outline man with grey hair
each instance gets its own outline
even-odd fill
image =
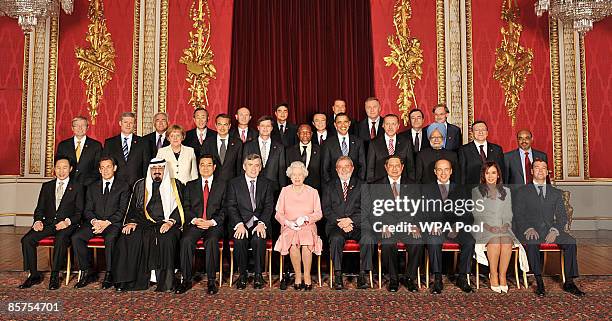
[[[121,131],[119,135],[106,139],[103,151],[103,156],[109,156],[114,158],[117,162],[117,169],[116,176],[121,177],[132,187],[137,180],[143,178],[147,174],[148,163],[150,159],[148,143],[140,137],[134,134],[136,115],[131,112],[125,112],[120,115],[119,124]]]
[[[88,128],[88,119],[82,116],[78,116],[72,119],[71,125],[74,136],[60,142],[57,148],[56,159],[67,157],[74,163],[74,170],[70,173],[73,179],[84,187],[96,181],[99,177],[99,173],[97,169],[102,151],[102,144],[98,141],[86,135]]]
[[[143,139],[148,143],[149,147],[149,155],[152,156],[157,155],[157,151],[161,148],[169,145],[169,141],[166,135],[166,131],[168,127],[168,115],[164,112],[159,112],[154,116],[153,121],[155,130],[152,132],[144,136]]]

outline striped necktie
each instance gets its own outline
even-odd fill
[[[128,158],[129,152],[127,141],[128,141],[128,137],[124,137],[122,149],[123,149],[123,153],[125,161],[127,162]]]
[[[343,137],[343,140],[341,146],[342,155],[344,156],[348,156],[349,152],[348,146],[346,141],[346,137]]]

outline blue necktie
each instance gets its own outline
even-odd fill
[[[128,142],[128,137],[124,137],[122,149],[123,149],[124,158],[127,163],[127,161],[129,152],[128,147],[127,140]]]
[[[348,151],[348,146],[346,142],[346,137],[343,137],[343,140],[341,146],[343,156],[348,156],[349,150]]]

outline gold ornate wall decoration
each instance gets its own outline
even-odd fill
[[[168,0],[161,0],[160,9],[160,30],[159,53],[159,81],[158,104],[158,112],[166,112],[167,84],[167,60],[168,38]]]
[[[141,0],[134,0],[134,20],[133,24],[134,28],[133,35],[133,44],[132,77],[132,112],[138,115],[137,113],[138,109],[139,91],[139,78],[140,42],[140,12]]]
[[[474,111],[473,78],[473,57],[472,34],[472,12],[471,8],[472,0],[463,0],[465,7],[465,19],[466,29],[465,33],[466,53],[466,84],[467,118],[467,123],[464,127],[467,131],[467,141],[471,141],[474,139],[472,130],[467,130],[475,122]]]
[[[563,142],[562,129],[561,90],[559,36],[558,20],[549,18],[549,33],[550,45],[551,83],[552,105],[552,116],[553,124],[552,128],[553,142],[554,180],[562,180],[564,176],[563,171]]]
[[[21,111],[21,130],[20,153],[20,176],[24,176],[25,172],[26,153],[27,121],[28,99],[29,82],[30,66],[30,45],[31,33],[25,33],[24,38],[23,78],[22,81],[23,88],[22,92]]]
[[[590,179],[590,161],[589,156],[590,152],[589,147],[588,124],[589,123],[588,112],[587,90],[586,87],[586,68],[585,49],[584,34],[579,35],[580,64],[581,78],[581,89],[582,111],[582,122],[583,156],[584,170],[583,168],[584,179]]]
[[[388,37],[387,41],[391,51],[390,55],[384,58],[387,67],[393,65],[398,69],[392,78],[396,80],[396,84],[400,91],[399,97],[396,102],[398,106],[404,125],[408,125],[408,114],[413,104],[418,107],[414,91],[414,85],[417,79],[421,79],[422,73],[423,51],[417,38],[411,37],[408,22],[412,15],[411,7],[409,0],[397,0],[394,7],[394,11],[393,22],[396,29],[396,34]]]
[[[50,18],[50,25],[48,70],[47,87],[47,106],[45,160],[45,176],[49,177],[53,176],[54,158],[56,119],[55,110],[56,112],[57,78],[58,50],[59,22],[59,17]]]
[[[508,25],[501,27],[502,41],[500,46],[496,51],[496,62],[493,77],[500,82],[505,94],[505,105],[507,109],[508,116],[511,117],[513,127],[516,122],[516,113],[519,104],[521,91],[523,90],[526,82],[526,76],[532,72],[531,66],[533,59],[533,53],[532,49],[521,46],[519,42],[521,33],[523,28],[519,21],[519,16],[520,12],[516,0],[507,0],[502,3],[501,17]]]
[[[214,54],[209,42],[211,33],[210,9],[207,0],[194,0],[190,10],[190,15],[193,22],[193,30],[189,32],[189,47],[184,50],[179,62],[186,65],[187,71],[187,76],[186,80],[190,85],[189,89],[191,96],[189,102],[194,108],[205,107],[209,105],[207,94],[209,81],[216,78],[216,70],[213,64]]]
[[[446,61],[445,38],[445,11],[444,0],[436,0],[436,34],[437,56],[437,70],[438,92],[438,104],[446,104]]]
[[[89,106],[88,107],[92,124],[95,124],[99,103],[102,98],[104,86],[111,80],[114,72],[115,64],[115,51],[111,36],[107,29],[102,0],[90,0],[88,15],[90,22],[86,36],[86,41],[90,43],[90,46],[86,48],[75,48],[75,54],[78,62],[80,77],[86,85],[86,93]]]

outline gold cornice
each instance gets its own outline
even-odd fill
[[[55,142],[56,108],[57,69],[58,47],[59,18],[55,17],[50,19],[49,56],[47,86],[48,93],[47,100],[46,139],[45,162],[45,176],[49,177],[53,175],[54,155]]]
[[[549,30],[550,52],[551,76],[552,110],[552,118],[553,122],[552,126],[553,144],[554,174],[554,180],[563,180],[563,157],[562,128],[561,105],[561,92],[560,69],[559,39],[558,32],[558,23],[556,19],[549,18]]]
[[[159,55],[159,81],[158,104],[158,112],[166,112],[167,84],[167,57],[168,35],[168,0],[161,0],[160,13],[160,32]]]
[[[446,104],[446,68],[445,35],[445,11],[444,0],[436,0],[436,23],[437,57],[437,70],[438,92],[438,104]]]
[[[132,112],[137,114],[138,108],[138,104],[139,92],[138,88],[139,76],[139,60],[140,24],[140,0],[135,0],[134,4],[133,43],[133,51],[132,74]]]
[[[581,91],[582,113],[582,122],[583,156],[584,169],[583,171],[584,179],[589,179],[590,177],[589,143],[588,128],[589,119],[588,118],[588,103],[587,98],[586,75],[586,69],[585,48],[584,35],[580,35],[579,38],[580,62]]]
[[[468,123],[467,125],[469,128],[474,121],[474,109],[473,86],[473,61],[472,38],[472,19],[471,4],[471,0],[465,0],[466,31],[466,49],[467,65],[466,69],[467,75],[467,101]],[[473,134],[470,129],[469,134],[469,141],[473,140]]]
[[[27,110],[29,83],[29,76],[30,70],[29,66],[30,62],[30,40],[31,34],[27,32],[24,36],[24,44],[22,86],[21,116],[21,128],[20,155],[20,176],[24,176],[25,172],[26,134],[27,136]]]

